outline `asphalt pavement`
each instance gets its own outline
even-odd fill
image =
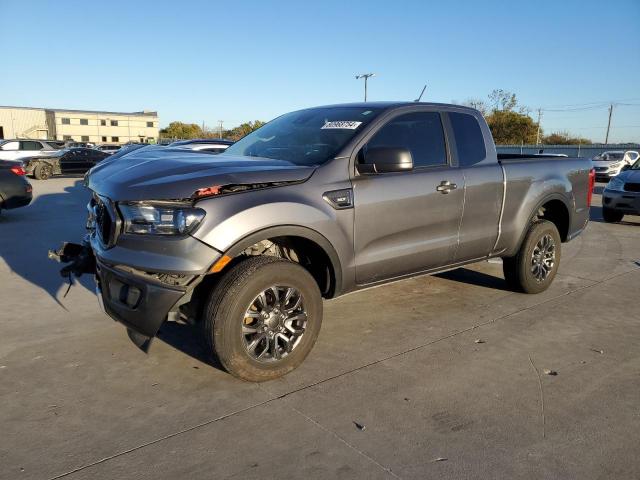
[[[88,195],[77,176],[33,182],[35,198],[29,207],[1,213],[0,224],[0,479],[92,479],[351,478],[640,479],[640,217],[627,216],[622,224],[603,224],[598,185],[590,225],[579,238],[563,246],[560,270],[550,290],[536,296],[510,292],[504,284],[499,261],[482,262],[436,276],[416,278],[352,294],[325,303],[325,318],[317,345],[300,368],[280,380],[255,385],[235,379],[208,361],[193,327],[166,323],[147,355],[133,346],[123,329],[100,311],[90,278],[84,277],[72,286],[57,274],[59,266],[47,259],[47,249],[82,236]]]

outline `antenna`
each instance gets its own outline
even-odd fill
[[[418,98],[413,101],[416,102],[420,102],[421,99],[427,87],[427,85],[425,84]]]

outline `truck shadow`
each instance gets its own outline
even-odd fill
[[[495,276],[466,268],[457,268],[459,269],[452,270],[435,275],[436,277],[477,286],[508,291],[513,291],[508,287],[504,278]]]
[[[167,344],[179,351],[201,362],[219,370],[224,371],[222,366],[217,359],[210,355],[203,344],[201,333],[197,326],[182,323],[165,321],[157,334],[157,338]]]
[[[17,275],[48,293],[59,306],[66,309],[60,300],[67,288],[69,281],[58,273],[62,265],[48,259],[48,249],[59,247],[63,241],[80,241],[85,232],[83,219],[89,193],[82,185],[82,180],[78,179],[71,186],[65,187],[64,192],[37,194],[29,206],[13,210],[3,211],[0,217],[0,256],[13,274]],[[93,292],[93,280],[86,275],[72,282]],[[46,189],[45,182],[32,181],[35,190]]]

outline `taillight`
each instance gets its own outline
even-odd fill
[[[595,170],[596,169],[592,168],[589,173],[589,184],[587,200],[587,206],[590,207],[591,205],[592,197],[595,184]]]
[[[26,173],[25,169],[21,166],[13,166],[15,167],[11,167],[10,169],[14,174],[22,176],[27,174]]]

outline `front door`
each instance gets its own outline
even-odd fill
[[[451,263],[454,259],[458,242],[458,231],[462,213],[464,194],[464,178],[459,169],[450,165],[440,114],[426,110],[397,115],[380,128],[363,149],[382,146],[407,148],[411,151],[415,169],[407,172],[360,175],[353,179],[354,204],[355,208],[354,245],[356,256],[356,280],[358,284],[365,284],[439,267]],[[442,188],[442,184],[448,184],[448,188]]]

